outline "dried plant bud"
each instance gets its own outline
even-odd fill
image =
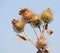
[[[37,42],[36,47],[39,48],[45,48],[47,46],[47,42],[43,34],[44,33],[42,33]]]
[[[22,8],[19,12],[19,15],[23,15],[26,11],[28,11],[27,7],[26,9],[25,7],[23,10]]]
[[[43,11],[43,13],[41,15],[41,19],[45,22],[50,23],[53,19],[52,12],[50,8],[46,9],[48,10]]]
[[[28,8],[25,8],[23,9],[20,11],[19,10],[19,15],[21,15],[26,22],[29,22],[31,18],[32,20],[33,16],[32,18],[33,14]]]
[[[41,21],[40,16],[35,14],[32,19],[31,22],[32,23],[34,27],[39,27],[41,25]]]
[[[24,22],[14,19],[12,21],[13,28],[15,32],[19,33],[24,31],[24,24],[25,26]]]
[[[22,36],[17,34],[17,36],[18,36],[20,40],[24,41],[28,40],[26,38]]]
[[[53,32],[52,30],[47,30],[47,32],[50,36]]]

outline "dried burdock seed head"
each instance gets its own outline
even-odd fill
[[[41,15],[41,19],[45,22],[50,23],[53,19],[53,17],[52,12],[50,8],[46,9],[48,10],[43,11]]]
[[[23,19],[27,22],[29,22],[33,17],[33,13],[27,8],[25,8],[19,11],[19,15],[21,15]]]
[[[42,33],[37,42],[36,47],[39,48],[45,48],[47,46],[47,42],[43,34],[44,33]]]
[[[24,31],[24,24],[25,26],[24,22],[14,19],[12,21],[13,28],[15,32],[20,33]]]
[[[40,18],[40,16],[35,14],[33,18],[31,20],[31,25],[32,23],[34,27],[39,27],[40,26],[42,22]]]

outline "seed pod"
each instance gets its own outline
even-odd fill
[[[15,32],[20,33],[24,31],[24,24],[25,26],[24,22],[14,19],[12,21],[13,28]]]
[[[33,17],[32,18],[33,14],[28,8],[25,8],[19,11],[19,15],[21,15],[24,21],[25,20],[27,22],[29,22]]]
[[[44,33],[42,33],[37,42],[36,47],[39,48],[45,48],[47,46],[47,42],[43,34]]]
[[[53,20],[52,12],[50,8],[48,8],[48,9],[42,12],[41,17],[41,18],[44,22],[49,23]]]
[[[34,27],[39,27],[41,25],[41,21],[40,16],[35,14],[32,19],[31,22],[32,23]]]

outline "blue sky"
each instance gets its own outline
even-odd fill
[[[0,0],[0,53],[36,53],[37,50],[30,42],[26,41],[28,42],[24,42],[20,41],[16,35],[16,34],[13,30],[11,22],[12,19],[16,18],[17,19],[21,17],[18,15],[18,13],[21,8],[25,8],[26,7],[33,11],[34,12],[39,14],[40,13],[44,10],[48,8],[49,7],[52,9],[53,13],[53,18],[54,18],[53,22],[49,24],[49,29],[51,29],[55,32],[50,36],[49,37],[46,33],[45,36],[48,42],[48,49],[49,49],[51,53],[59,53],[60,51],[60,40],[59,42],[60,38],[60,31],[59,33],[60,29],[60,26],[59,28],[60,24],[59,25],[60,21],[60,5],[59,7],[60,3],[60,0]],[[25,29],[28,33],[33,39],[33,40],[37,40],[36,39],[34,32],[33,32],[31,27],[28,25],[26,25]],[[39,31],[37,30],[38,31],[38,35],[40,35]],[[21,35],[25,36],[24,35],[23,32]]]

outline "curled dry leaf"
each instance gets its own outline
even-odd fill
[[[45,49],[44,53],[45,51],[45,53],[49,53],[49,50]]]
[[[43,27],[45,31],[46,30],[48,29],[48,23],[45,23]]]
[[[37,53],[49,53],[49,50],[45,48],[42,48],[38,49]]]
[[[26,38],[22,36],[17,34],[17,36],[18,36],[20,40],[24,41],[28,40]]]
[[[38,53],[42,53],[42,50],[39,49],[37,52]]]
[[[52,30],[47,30],[47,32],[50,36],[53,32]]]

